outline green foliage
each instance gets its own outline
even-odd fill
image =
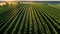
[[[0,28],[1,34],[60,34],[60,17],[59,19],[60,15],[60,10],[55,8],[48,5],[42,4],[17,4],[19,5],[11,6],[0,7]],[[57,18],[57,16],[58,16],[58,17]]]

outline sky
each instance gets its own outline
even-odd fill
[[[60,1],[60,0],[0,0],[1,1]]]

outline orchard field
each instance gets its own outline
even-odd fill
[[[46,4],[18,4],[14,6],[8,6],[0,7],[0,34],[60,34],[60,6],[57,5],[60,5],[60,4],[56,5],[50,4],[44,5]]]

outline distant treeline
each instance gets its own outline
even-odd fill
[[[34,1],[37,3],[48,3],[55,4],[59,3],[60,5],[60,1]]]

